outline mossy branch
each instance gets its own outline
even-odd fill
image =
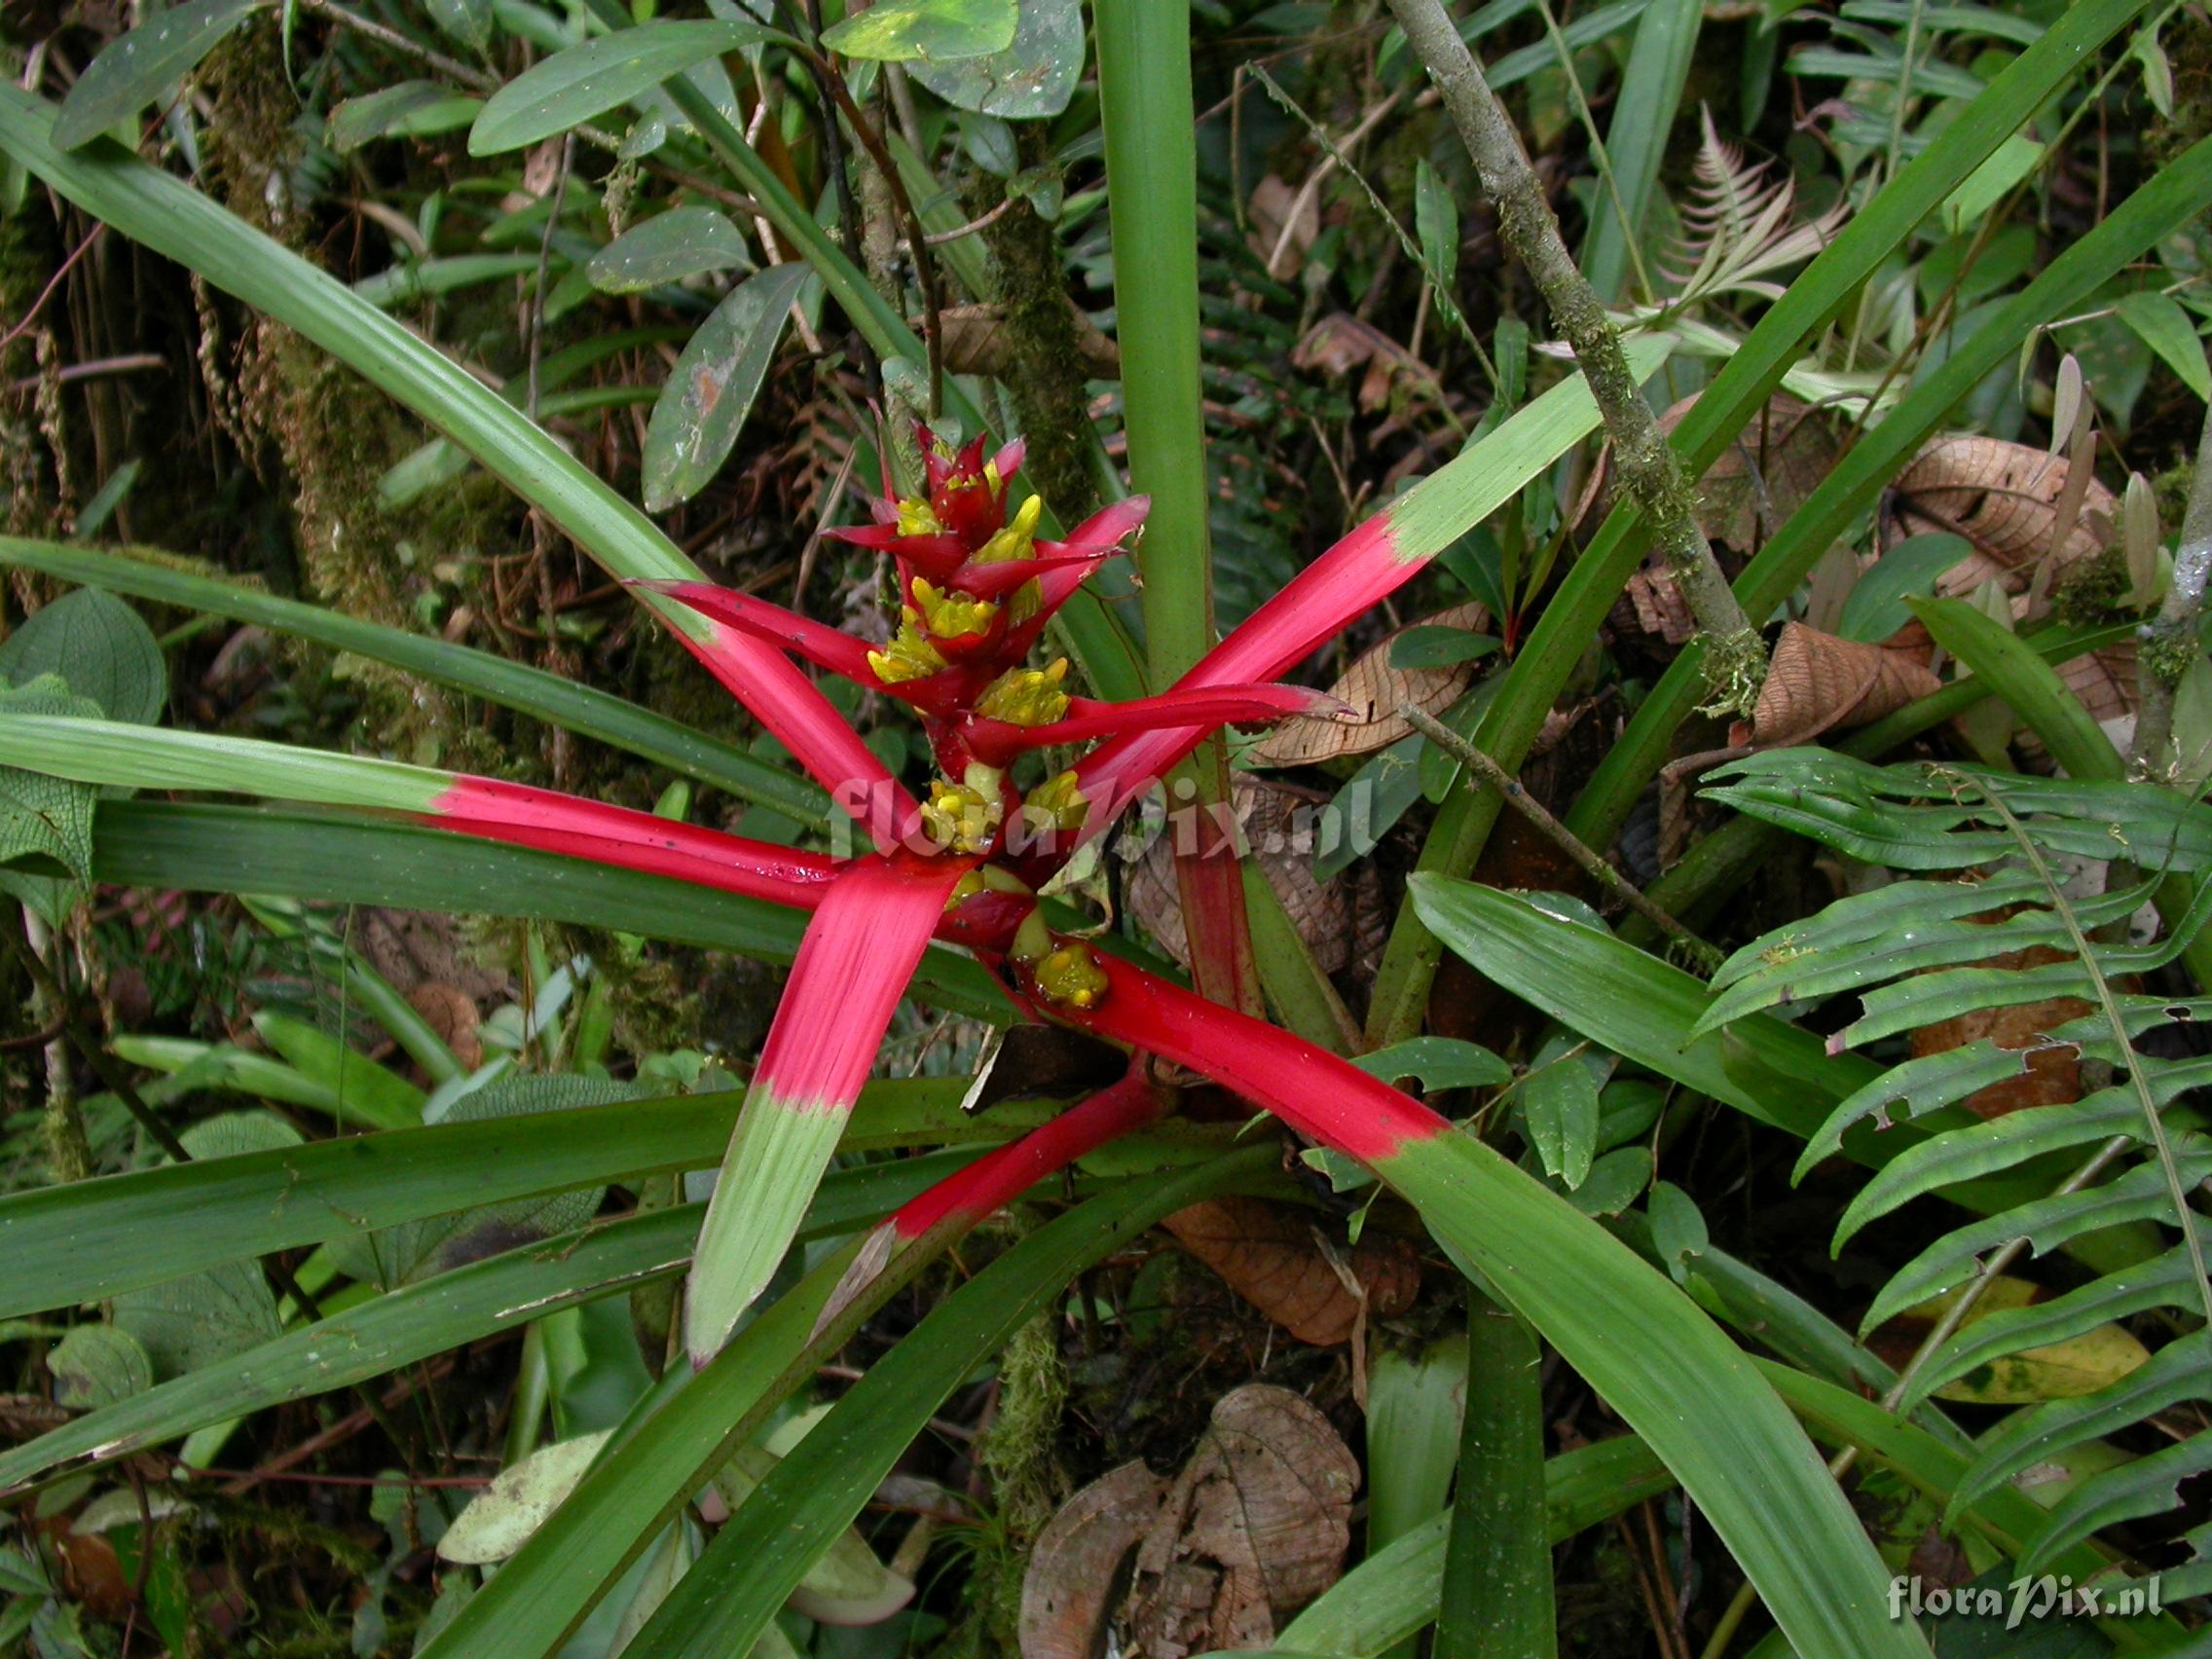
[[[1503,240],[1526,266],[1593,389],[1624,486],[1643,514],[1697,625],[1714,708],[1749,714],[1765,672],[1765,655],[1758,637],[1737,602],[1696,519],[1693,490],[1637,382],[1604,304],[1570,254],[1519,135],[1439,0],[1389,0],[1391,12],[1433,82],[1468,151],[1483,189],[1496,206]]]
[[[2157,617],[2138,629],[2139,706],[2129,763],[2136,777],[2165,780],[2175,761],[2172,726],[2176,689],[2199,653],[2198,639],[2208,574],[2212,574],[2212,412],[2207,412],[2170,581]]]

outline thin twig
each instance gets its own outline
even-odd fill
[[[301,8],[370,38],[481,92],[497,90],[501,83],[498,76],[472,67],[422,44],[394,28],[349,11],[329,0],[299,0]]]
[[[1750,713],[1766,667],[1763,645],[1732,593],[1698,521],[1690,483],[1641,391],[1605,307],[1570,255],[1518,133],[1439,0],[1388,0],[1414,54],[1423,62],[1474,163],[1482,186],[1496,206],[1502,238],[1527,267],[1583,372],[1601,413],[1624,485],[1641,508],[1698,626],[1706,676],[1715,708]]]
[[[49,279],[22,317],[0,340],[0,350],[12,344],[29,328],[70,271],[88,252],[105,229],[105,223],[96,223]]]
[[[1643,894],[1548,810],[1530,796],[1519,781],[1503,770],[1490,756],[1410,702],[1400,707],[1397,714],[1431,742],[1477,773],[1533,827],[1570,859],[1585,874],[1687,951],[1710,974],[1725,960],[1721,951],[1696,935]]]

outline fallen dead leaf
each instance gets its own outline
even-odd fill
[[[1918,1028],[1909,1034],[1909,1050],[1914,1058],[1941,1052],[1988,1038],[2000,1049],[2025,1051],[2022,1073],[1984,1087],[1961,1102],[1982,1119],[1993,1119],[2031,1107],[2070,1102],[2081,1098],[2080,1054],[2072,1047],[2048,1044],[2046,1034],[2055,1027],[2092,1012],[2088,1002],[2073,998],[2056,998],[1976,1011]],[[1997,954],[1973,966],[2014,972],[2070,960],[2068,953],[2042,946]],[[2013,912],[2002,911],[1974,920],[1992,923]]]
[[[480,1015],[476,1003],[459,986],[441,980],[425,979],[408,994],[409,1005],[420,1014],[466,1071],[473,1071],[483,1063],[483,1047],[479,1034]]]
[[[1233,782],[1233,801],[1253,854],[1323,974],[1336,974],[1379,953],[1387,926],[1376,874],[1364,866],[1323,881],[1314,874],[1313,860],[1318,845],[1317,809],[1328,798],[1317,793],[1239,773]],[[1173,865],[1174,845],[1170,835],[1156,838],[1128,872],[1126,896],[1129,908],[1164,950],[1188,967],[1188,948]]]
[[[1153,1528],[1138,1551],[1129,1604],[1127,1650],[1154,1659],[1180,1659],[1194,1652],[1269,1646],[1282,1620],[1337,1581],[1349,1545],[1351,1500],[1359,1483],[1359,1465],[1325,1417],[1303,1397],[1281,1387],[1254,1383],[1235,1389],[1216,1404],[1205,1435],[1167,1493]]]
[[[1002,377],[1019,368],[1011,342],[1005,336],[1004,308],[993,304],[971,304],[944,309],[940,315],[944,365],[949,372]],[[1099,330],[1070,298],[1067,304],[1074,319],[1085,373],[1088,378],[1118,380],[1122,369],[1117,342]]]
[[[1365,1293],[1365,1307],[1320,1248],[1306,1214],[1256,1198],[1232,1196],[1192,1205],[1167,1217],[1162,1225],[1186,1250],[1207,1265],[1241,1297],[1297,1340],[1322,1347],[1348,1342],[1364,1311],[1369,1319],[1402,1314],[1414,1305],[1419,1286],[1419,1258],[1406,1240],[1371,1235],[1337,1253]]]
[[[1129,1558],[1154,1526],[1169,1482],[1154,1473],[1140,1460],[1122,1465],[1077,1492],[1040,1533],[1024,1573],[1018,1626],[1021,1653],[1029,1659],[1092,1659],[1101,1650],[1103,1626],[1126,1587]]]
[[[1430,669],[1399,669],[1391,666],[1391,652],[1399,639],[1413,628],[1448,627],[1475,634],[1487,631],[1491,618],[1485,606],[1473,601],[1433,614],[1408,625],[1359,656],[1330,688],[1331,695],[1351,712],[1345,717],[1298,716],[1282,721],[1248,753],[1256,763],[1267,766],[1310,765],[1341,757],[1355,757],[1378,752],[1409,734],[1413,728],[1397,712],[1408,703],[1434,717],[1452,704],[1472,680],[1477,664],[1465,662]]]
[[[1869,722],[1940,688],[1940,681],[1916,654],[1872,644],[1845,640],[1791,621],[1782,628],[1751,722],[1736,721],[1729,734],[1730,744],[1769,748],[1804,743],[1831,729],[1847,729]]]
[[[2062,541],[2054,548],[2071,473],[2069,461],[2039,448],[1981,436],[1948,436],[1929,443],[1893,485],[1893,528],[1897,538],[1942,530],[1961,535],[1974,550],[1938,579],[1936,592],[1945,597],[1969,594],[1993,577],[2009,595],[2025,594],[2034,581],[2036,565],[2049,555],[2057,573],[2103,551],[2118,517],[2117,497],[2092,477],[2082,490]]]

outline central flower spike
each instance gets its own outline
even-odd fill
[[[1061,656],[1045,669],[1010,669],[991,683],[977,699],[974,708],[978,715],[1018,726],[1035,727],[1058,721],[1067,715],[1070,699],[1062,688],[1069,667],[1068,659]]]

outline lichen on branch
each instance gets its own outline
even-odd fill
[[[1576,265],[1517,132],[1439,0],[1390,0],[1391,11],[1432,80],[1474,164],[1481,186],[1496,206],[1502,238],[1529,270],[1561,334],[1572,349],[1600,409],[1623,484],[1640,508],[1696,623],[1713,711],[1748,712],[1754,703],[1766,663],[1759,638],[1738,604],[1697,520],[1693,488],[1637,383],[1615,328],[1599,295]]]

